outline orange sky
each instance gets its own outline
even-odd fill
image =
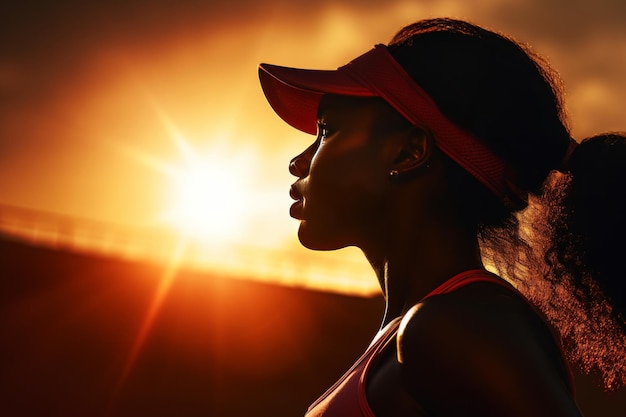
[[[228,2],[159,1],[132,0],[119,4],[87,4],[65,0],[53,3],[43,2],[37,7],[16,4],[0,14],[0,186],[0,203],[135,227],[158,225],[173,200],[171,173],[187,163],[179,141],[182,137],[192,151],[212,157],[222,184],[237,178],[242,195],[229,210],[236,213],[236,232],[221,234],[195,253],[206,253],[211,267],[249,265],[243,273],[289,280],[295,277],[320,278],[330,282],[359,283],[364,292],[376,290],[374,277],[355,249],[333,253],[311,253],[299,247],[295,238],[296,222],[288,217],[288,188],[292,180],[287,171],[288,160],[306,146],[311,139],[283,124],[267,105],[258,84],[256,69],[259,62],[314,68],[335,68],[380,42],[387,42],[398,28],[420,18],[445,15],[466,18],[529,42],[540,53],[547,56],[564,78],[574,135],[577,139],[602,130],[624,130],[623,110],[626,106],[626,7],[622,1],[570,1],[563,11],[556,1],[472,1],[454,0],[338,1],[236,0]]]

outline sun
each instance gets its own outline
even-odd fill
[[[169,172],[166,200],[169,206],[164,210],[162,218],[169,225],[186,236],[208,242],[216,242],[237,240],[244,232],[245,218],[253,191],[249,183],[251,160],[246,153],[229,153],[222,149],[208,149],[203,152],[185,152],[183,160],[180,164],[172,166]]]
[[[240,140],[231,140],[228,132],[217,132],[213,129],[200,137],[194,136],[191,141],[167,115],[154,99],[150,101],[168,136],[178,151],[168,158],[157,157],[147,152],[130,147],[126,144],[113,143],[118,150],[137,162],[156,171],[164,177],[161,208],[155,219],[158,226],[163,226],[184,238],[187,242],[211,246],[238,243],[247,238],[246,231],[258,215],[252,202],[262,200],[255,173],[258,156],[254,148],[246,145]]]

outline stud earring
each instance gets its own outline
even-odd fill
[[[397,170],[392,170],[390,171],[389,172],[389,177],[394,178],[398,177],[399,173]]]

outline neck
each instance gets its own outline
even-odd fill
[[[431,291],[444,282],[459,273],[467,270],[483,268],[476,233],[466,231],[462,228],[450,227],[450,223],[431,222],[418,228],[403,227],[396,230],[392,242],[379,252],[364,250],[366,256],[377,274],[386,302],[385,316],[383,320],[383,326],[395,318],[403,315]]]

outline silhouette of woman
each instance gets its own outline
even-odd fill
[[[361,249],[376,273],[387,304],[379,333],[356,364],[308,410],[307,417],[352,416],[579,416],[568,365],[562,346],[575,353],[583,330],[571,331],[573,321],[603,318],[604,337],[623,340],[625,303],[623,269],[618,269],[625,246],[625,137],[616,134],[594,137],[578,145],[571,137],[563,117],[559,81],[549,67],[529,49],[503,35],[459,20],[435,19],[417,22],[400,30],[388,45],[379,45],[335,71],[307,70],[261,64],[259,74],[264,93],[277,114],[295,128],[317,136],[315,142],[289,163],[289,170],[297,179],[291,188],[291,216],[300,221],[298,236],[305,248],[328,251],[354,245]],[[596,356],[598,364],[624,353],[623,349]],[[619,237],[615,246],[606,247],[613,235]],[[612,384],[624,382],[614,371]],[[537,310],[529,298],[545,311]]]

